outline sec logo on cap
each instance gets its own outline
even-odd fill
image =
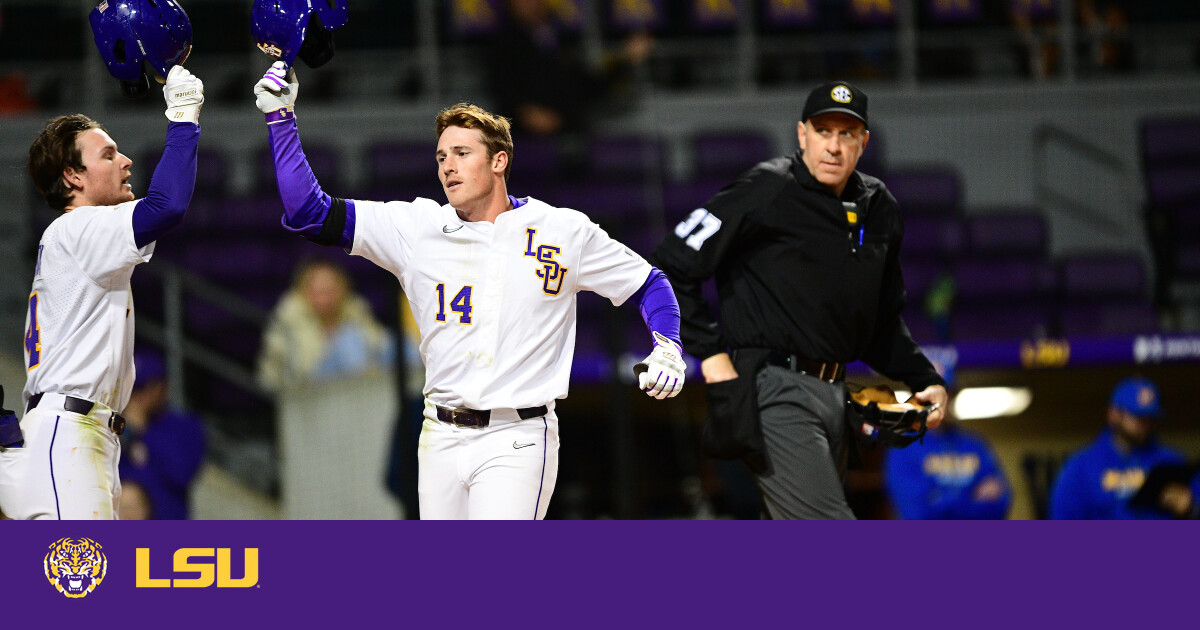
[[[851,91],[847,86],[839,85],[834,88],[831,92],[831,98],[835,101],[841,103],[849,103],[852,99],[852,95]]]

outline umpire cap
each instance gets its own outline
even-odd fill
[[[801,122],[806,121],[810,118],[821,114],[837,112],[854,116],[863,122],[865,126],[869,127],[867,112],[868,100],[867,95],[859,89],[846,82],[842,81],[823,84],[811,91],[806,100],[802,114]]]

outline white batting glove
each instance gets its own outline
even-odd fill
[[[169,72],[163,90],[166,107],[165,114],[169,121],[198,123],[198,119],[204,100],[204,89],[202,81],[182,66],[174,65]]]
[[[633,367],[638,377],[639,387],[650,396],[660,400],[676,396],[682,389],[685,378],[686,365],[682,358],[682,352],[678,345],[657,332],[653,332],[656,347],[647,358]]]
[[[298,92],[299,84],[297,76],[294,70],[281,61],[275,61],[255,85],[253,91],[256,98],[256,105],[265,115],[282,110],[291,111],[294,107]]]

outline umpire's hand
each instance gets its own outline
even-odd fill
[[[293,109],[297,98],[299,86],[298,78],[293,68],[289,68],[283,61],[275,61],[260,80],[254,86],[253,91],[256,98],[256,105],[265,115],[282,109]]]
[[[934,385],[914,394],[913,399],[924,405],[935,404],[939,405],[927,415],[927,426],[930,428],[936,428],[941,422],[945,413],[945,408],[948,401],[948,394],[945,388],[940,385]]]
[[[640,388],[650,396],[659,399],[674,397],[682,390],[685,378],[686,365],[682,358],[682,351],[675,343],[657,332],[653,332],[656,347],[647,358],[634,366],[634,371],[638,378]]]

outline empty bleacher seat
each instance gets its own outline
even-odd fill
[[[1065,301],[1089,301],[1123,299],[1140,299],[1144,296],[1146,284],[1145,270],[1140,258],[1134,255],[1114,254],[1090,254],[1069,257],[1059,260],[1061,295]]]
[[[975,258],[1018,257],[1044,258],[1047,252],[1048,234],[1046,219],[1041,213],[1034,210],[1010,209],[1012,210],[993,211],[968,217],[966,221],[970,244],[970,255]]]
[[[888,188],[899,203],[901,212],[905,216],[961,214],[963,201],[962,183],[958,172],[952,168],[937,166],[930,167],[895,169],[889,171],[884,181]]]
[[[760,162],[777,156],[771,137],[761,131],[751,130],[741,131],[713,131],[700,133],[695,136],[692,143],[694,165],[694,178],[714,179],[731,179],[748,170]]]

